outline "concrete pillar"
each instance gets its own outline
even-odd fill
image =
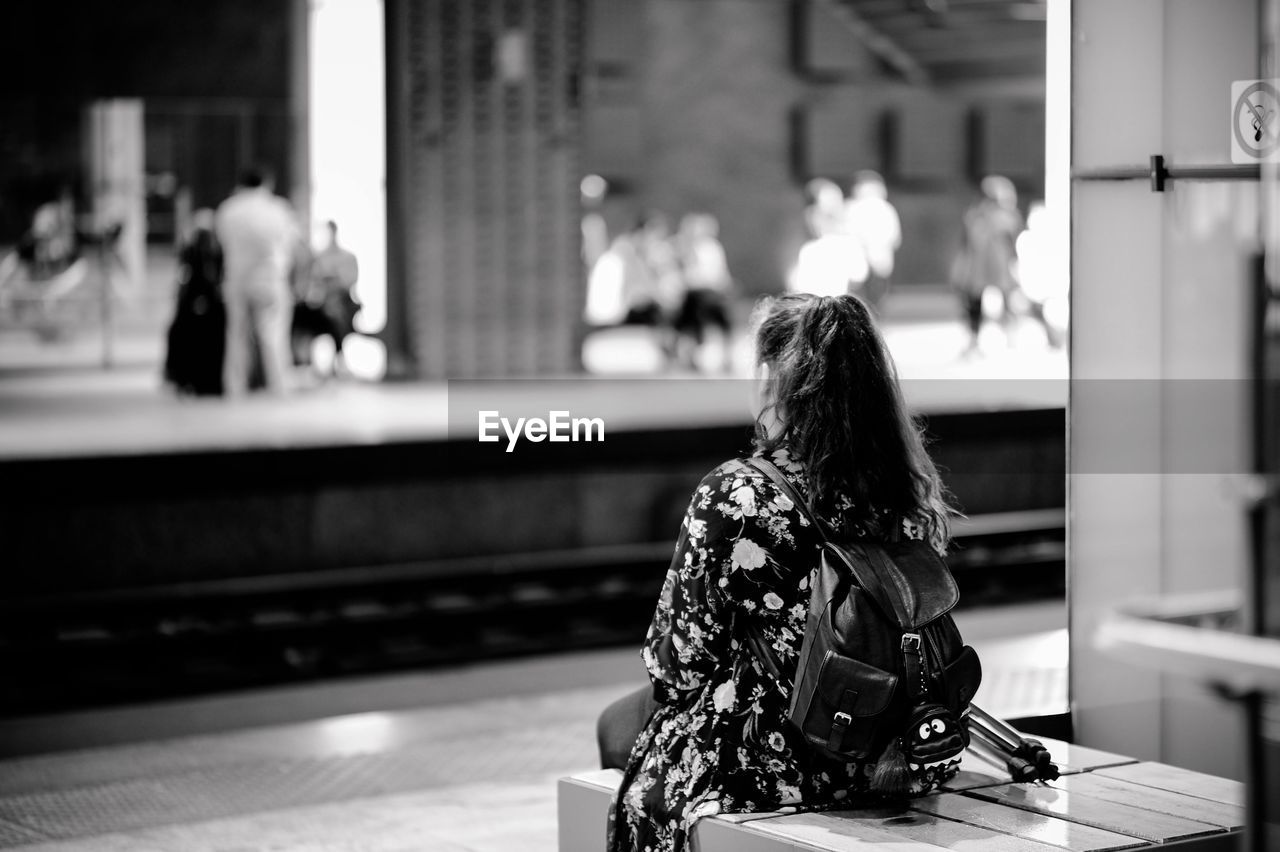
[[[1257,0],[1073,0],[1072,387],[1070,408],[1069,561],[1072,699],[1078,742],[1232,777],[1242,776],[1243,737],[1237,712],[1194,683],[1131,666],[1095,650],[1092,639],[1103,611],[1128,598],[1244,586],[1248,563],[1246,517],[1235,488],[1248,463],[1248,361],[1251,264],[1257,250],[1257,181],[1173,181],[1157,193],[1144,176],[1151,155],[1163,155],[1170,168],[1230,164],[1231,81],[1257,76]],[[1098,180],[1101,171],[1135,171],[1129,180]]]
[[[409,257],[411,234],[408,215],[409,143],[410,100],[407,69],[409,44],[408,21],[409,0],[384,0],[386,129],[387,277],[387,321],[380,337],[387,350],[387,379],[402,379],[412,376],[414,371],[410,332]]]

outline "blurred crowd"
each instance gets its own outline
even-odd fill
[[[236,396],[254,388],[279,394],[307,381],[328,379],[345,373],[344,340],[353,333],[360,305],[355,289],[360,270],[355,256],[340,244],[336,222],[325,222],[323,244],[315,249],[289,202],[275,194],[271,171],[253,166],[243,172],[238,186],[218,208],[195,210],[178,248],[177,296],[167,332],[163,369],[165,381],[179,394]],[[126,295],[128,273],[116,247],[122,230],[118,223],[95,231],[77,217],[73,196],[65,190],[58,199],[39,205],[15,250],[0,260],[0,313],[53,340],[75,310],[107,310]]]
[[[713,214],[697,211],[686,214],[673,230],[669,216],[651,211],[611,238],[599,209],[607,185],[594,175],[583,182],[583,255],[588,281],[585,316],[589,329],[632,325],[648,328],[667,368],[694,369],[717,363],[729,370],[735,296],[739,296],[719,235],[719,223]],[[1011,346],[1023,321],[1040,325],[1050,349],[1066,345],[1068,278],[1066,258],[1059,255],[1050,213],[1040,201],[1031,202],[1024,218],[1013,181],[995,174],[982,179],[979,192],[956,225],[955,249],[948,262],[947,284],[955,295],[968,338],[960,357],[982,355],[986,328],[996,326]],[[892,290],[897,253],[903,249],[903,227],[882,175],[869,169],[855,174],[846,193],[836,181],[819,177],[805,185],[805,205],[802,214],[806,236],[784,285],[787,291],[823,295],[857,294],[877,315],[884,316],[886,300]],[[720,359],[700,357],[708,342],[718,343]]]
[[[1069,280],[1065,257],[1056,256],[1049,210],[1039,201],[1031,203],[1025,221],[1019,209],[1016,190],[1012,182],[1003,176],[987,176],[981,183],[981,197],[967,209],[963,219],[960,247],[952,261],[949,281],[960,297],[969,332],[967,356],[981,353],[981,330],[990,317],[996,317],[1011,340],[1014,327],[1024,317],[1041,324],[1049,346],[1056,349],[1065,346],[1068,311],[1067,296]]]
[[[901,224],[896,209],[889,201],[887,189],[881,176],[873,171],[862,171],[855,176],[848,198],[837,183],[825,178],[814,179],[806,186],[807,204],[804,214],[809,239],[802,248],[788,283],[788,290],[823,295],[856,294],[878,313],[889,288],[894,269],[895,255],[902,242]]]
[[[693,211],[683,216],[674,230],[665,214],[651,211],[611,240],[602,232],[603,220],[589,210],[583,224],[584,262],[588,271],[585,319],[590,328],[633,325],[648,327],[667,365],[696,370],[704,363],[699,351],[713,344],[719,349],[718,366],[726,373],[732,369],[733,324],[731,302],[735,286],[719,236],[719,222],[713,214]]]
[[[339,376],[344,369],[343,350],[345,338],[352,333],[360,305],[354,290],[360,272],[356,256],[340,244],[337,222],[326,221],[324,244],[314,251],[289,203],[275,194],[270,173],[251,168],[245,172],[236,191],[215,210],[196,211],[191,235],[180,250],[177,306],[168,333],[165,379],[181,393],[235,396],[256,388],[282,394],[295,383],[295,367],[305,367],[321,378]],[[316,340],[329,339],[334,351],[322,369],[313,357]]]
[[[250,168],[219,208],[196,211],[180,244],[176,303],[167,336],[164,376],[180,394],[234,396],[256,388],[281,393],[300,379],[324,381],[347,373],[343,341],[355,331],[359,263],[340,242],[337,222],[327,221],[315,248],[288,202],[274,193],[270,172]],[[607,184],[591,175],[582,181],[582,253],[587,284],[584,317],[587,331],[624,326],[642,327],[651,338],[662,369],[732,371],[736,305],[745,301],[732,273],[713,212],[690,210],[675,222],[661,211],[648,211],[612,235],[601,212]],[[982,354],[985,329],[994,326],[1011,342],[1023,321],[1041,325],[1049,347],[1062,348],[1066,342],[1068,275],[1049,209],[1035,200],[1022,213],[1013,181],[994,174],[981,180],[980,192],[963,214],[947,276],[968,334],[963,357]],[[806,184],[802,217],[806,235],[784,289],[823,295],[856,294],[881,317],[893,286],[897,252],[920,248],[904,244],[903,228],[882,175],[870,170],[854,174],[847,193],[833,180],[819,177]],[[0,311],[39,329],[39,320],[94,279],[87,261],[97,262],[104,287],[124,268],[114,256],[111,229],[93,235],[78,228],[72,199],[66,194],[35,209],[31,226],[16,249],[0,263]]]
[[[1024,221],[1013,181],[993,174],[981,180],[979,197],[964,211],[957,248],[949,265],[948,283],[957,295],[969,335],[964,357],[980,354],[983,325],[991,321],[999,322],[1011,342],[1016,325],[1024,318],[1042,325],[1049,347],[1060,348],[1066,344],[1068,278],[1065,259],[1055,256],[1049,213],[1041,201],[1031,203]],[[788,290],[822,295],[857,294],[878,314],[891,287],[895,255],[902,245],[902,227],[882,177],[872,170],[857,173],[847,198],[838,184],[825,178],[814,179],[806,186],[807,204],[804,213],[809,239],[803,246],[788,283]]]

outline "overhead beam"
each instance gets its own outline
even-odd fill
[[[905,10],[911,10],[913,14],[922,15],[930,14],[923,1],[914,4],[906,0],[856,0],[857,10],[869,18],[874,18],[880,15]],[[1014,5],[1044,5],[1036,0],[946,0],[942,14],[948,15],[959,9],[970,9],[993,8],[1005,9]]]
[[[931,67],[941,63],[975,61],[999,63],[1025,59],[1031,59],[1043,63],[1045,51],[1045,43],[1027,40],[1019,42],[1006,42],[995,46],[988,44],[958,42],[949,44],[940,44],[921,54],[929,61]]]
[[[869,23],[849,5],[839,0],[810,0],[828,11],[835,20],[843,26],[870,51],[897,71],[906,81],[916,85],[926,86],[931,84],[930,74],[917,59],[878,29]]]
[[[874,26],[890,36],[898,31],[923,31],[944,32],[968,29],[985,29],[989,28],[1026,31],[1045,30],[1044,19],[1030,19],[1016,16],[1010,12],[1014,6],[977,11],[954,10],[935,18],[929,18],[910,12],[901,10],[874,16],[863,11],[865,18]]]
[[[1032,55],[1023,57],[1011,57],[998,61],[986,59],[977,59],[940,62],[934,67],[936,78],[941,81],[949,81],[945,88],[949,91],[960,90],[969,84],[977,85],[980,81],[992,79],[996,80],[1028,78],[1043,79],[1044,61]]]
[[[998,77],[988,75],[968,77],[960,76],[958,67],[955,75],[949,78],[939,77],[938,89],[956,97],[976,99],[1019,99],[1030,100],[1043,99],[1047,90],[1042,67],[1018,76],[1009,76],[1010,69],[1006,66]]]
[[[899,40],[900,44],[922,62],[929,62],[931,51],[935,48],[952,46],[958,44],[983,47],[994,52],[1005,44],[1039,44],[1043,51],[1047,36],[1043,28],[1022,28],[1016,29],[996,28],[986,32],[974,29],[940,30],[919,30],[908,35],[904,34]]]

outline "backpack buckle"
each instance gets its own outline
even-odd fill
[[[904,633],[902,637],[901,648],[902,652],[914,653],[918,653],[921,645],[921,635],[914,633]]]
[[[836,724],[844,726],[851,724],[852,720],[852,716],[846,712],[840,711],[834,714],[833,719]]]

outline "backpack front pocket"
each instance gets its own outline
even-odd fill
[[[812,683],[812,694],[799,704],[806,708],[803,719],[794,719],[808,741],[834,755],[847,759],[867,757],[872,750],[880,720],[892,701],[898,680],[895,674],[828,650],[825,655],[817,677]]]

